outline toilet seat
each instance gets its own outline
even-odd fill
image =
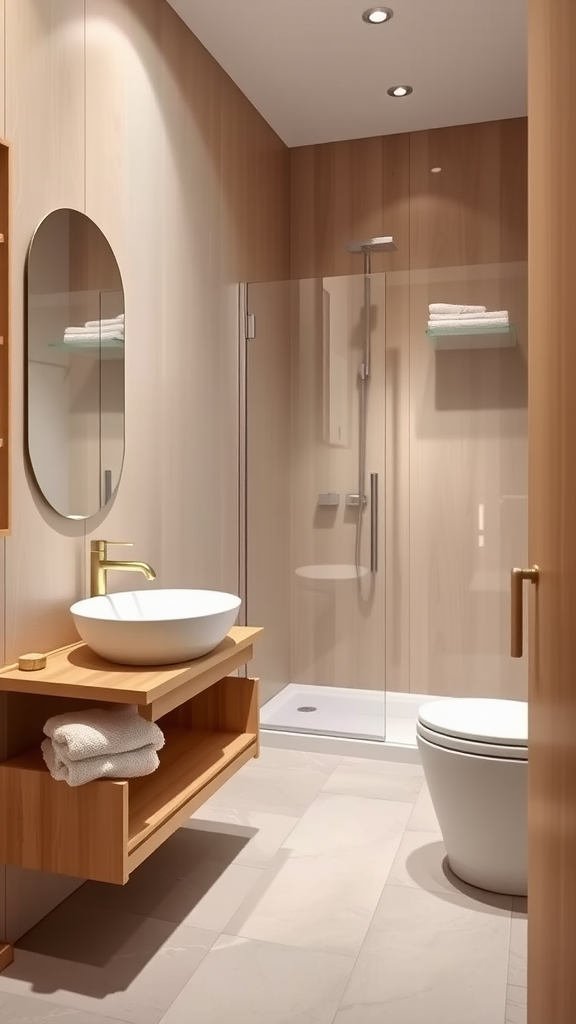
[[[476,698],[451,698],[427,703],[418,710],[417,735],[428,743],[448,749],[483,757],[517,760],[528,760],[528,706],[526,702],[498,699]]]

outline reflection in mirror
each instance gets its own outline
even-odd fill
[[[124,295],[119,268],[109,243],[95,223],[78,211],[61,208],[48,215],[35,231],[28,254],[26,302],[27,324],[27,415],[28,453],[34,476],[46,500],[58,512],[70,518],[88,518],[109,503],[119,484],[124,454]]]

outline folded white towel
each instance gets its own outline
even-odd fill
[[[101,778],[132,778],[152,774],[159,766],[159,758],[152,744],[129,752],[90,758],[74,761],[64,758],[55,751],[51,741],[47,739],[41,743],[42,754],[47,767],[52,777],[57,781],[64,781],[71,787],[80,786]]]
[[[65,329],[64,336],[75,336],[73,337],[98,335],[107,336],[124,336],[124,327],[121,323],[115,326],[112,325],[101,328],[69,327]]]
[[[112,332],[92,333],[65,334],[64,339],[64,343],[83,343],[104,342],[114,340],[121,342],[125,341],[123,335],[120,331],[110,331]]]
[[[135,750],[149,745],[156,750],[160,750],[165,742],[163,733],[157,724],[145,720],[139,715],[137,707],[130,705],[121,705],[117,708],[107,709],[94,708],[83,711],[75,711],[51,717],[44,725],[44,734],[52,740],[56,754],[63,759],[70,761],[77,761],[82,759],[113,755]]]
[[[444,303],[433,303],[429,305],[429,313],[442,314],[482,313],[487,311],[485,306],[463,305]]]
[[[509,314],[507,310],[501,310],[497,311],[488,311],[484,313],[467,313],[455,315],[456,314],[440,314],[430,313],[430,320],[439,321],[455,319],[462,320],[465,324],[468,320],[475,319],[509,319]]]
[[[498,326],[504,328],[509,326],[509,322],[508,318],[500,317],[501,318],[459,320],[459,319],[441,320],[428,320],[428,328],[439,333],[462,332],[468,330]]]
[[[100,320],[96,320],[88,321],[84,324],[86,328],[96,328],[100,326],[113,326],[119,323],[124,323],[124,314],[121,314],[116,317],[112,318],[104,318]]]

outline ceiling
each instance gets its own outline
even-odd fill
[[[372,4],[366,0],[168,0],[172,6],[289,147],[526,115],[527,0],[383,0],[394,9],[394,18],[384,25],[368,26],[361,19],[362,11]],[[400,100],[387,97],[386,88],[398,84],[412,84],[414,93]]]

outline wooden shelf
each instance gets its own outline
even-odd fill
[[[231,776],[259,751],[259,715],[258,680],[229,674],[253,657],[253,642],[264,630],[251,627],[235,627],[216,650],[201,659],[173,666],[150,668],[113,665],[96,656],[82,643],[48,654],[46,668],[29,672],[12,665],[0,672],[0,689],[12,694],[9,699],[18,709],[18,723],[12,721],[12,735],[19,735],[22,750],[0,764],[0,863],[124,885],[131,873]],[[160,766],[152,775],[130,780],[101,779],[76,788],[54,780],[45,766],[40,748],[45,718],[74,708],[113,703],[137,704],[141,715],[158,722],[167,742],[159,753]]]
[[[152,775],[129,781],[128,855],[130,855],[168,820],[184,807],[189,817],[188,806],[202,790],[247,751],[253,756],[257,738],[254,733],[227,733],[223,732],[197,733],[182,728],[166,731],[166,746],[161,761],[161,768]]]
[[[77,698],[98,703],[124,703],[138,705],[142,716],[154,721],[197,694],[250,660],[253,655],[253,642],[264,632],[260,627],[234,627],[216,649],[202,658],[172,666],[144,667],[118,665],[107,661],[97,655],[83,642],[49,653],[46,668],[31,672],[21,671],[15,663],[0,671],[0,691],[25,693],[63,698]]]
[[[258,703],[257,680],[234,676],[222,679],[166,716],[160,723],[167,741],[160,753],[160,768],[149,776],[128,780],[99,780],[73,789],[65,783],[52,780],[37,745],[0,764],[0,863],[120,884],[126,883],[130,873],[167,839],[192,813],[247,761],[258,754]]]
[[[0,942],[0,972],[3,971],[12,964],[14,957],[13,947],[11,945]]]

